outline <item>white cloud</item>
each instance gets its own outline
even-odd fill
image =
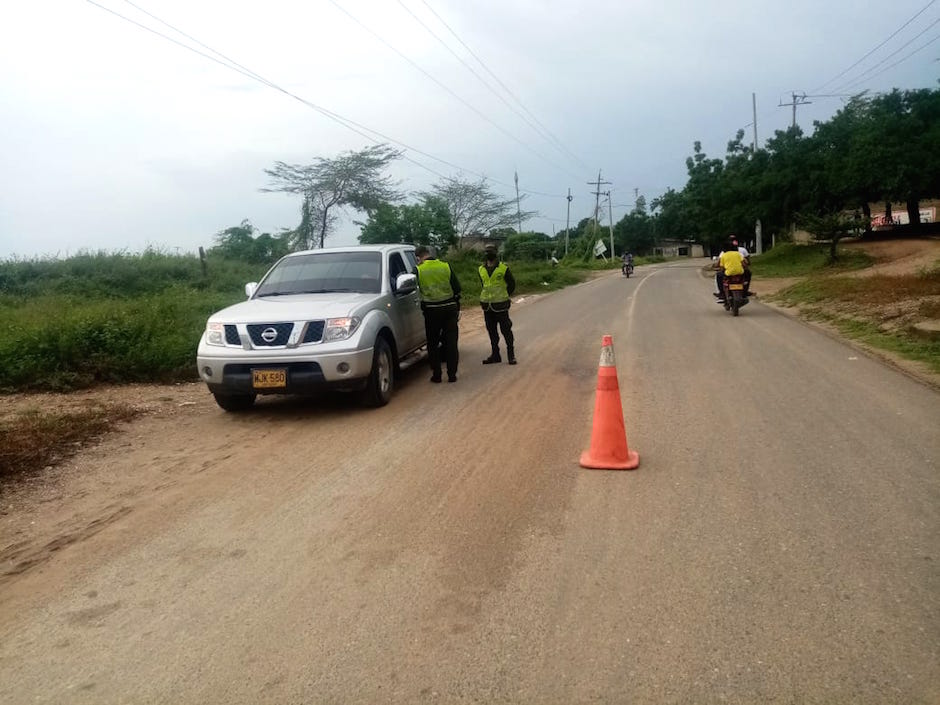
[[[556,150],[495,96],[394,1],[337,2],[464,99],[458,101],[326,0],[257,2],[142,0],[137,4],[276,83],[291,93],[466,169],[510,184],[517,169],[522,187],[557,194],[573,191],[572,220],[591,211],[588,182],[601,167],[614,186],[616,204],[632,201],[634,187],[651,197],[684,183],[684,160],[697,138],[710,155],[720,156],[736,130],[751,122],[751,91],[758,92],[760,140],[789,124],[790,111],[776,106],[794,90],[809,90],[839,73],[885,37],[884,6],[871,0],[768,2],[663,2],[495,0],[402,0],[492,84],[496,84],[427,9],[432,6],[579,160]],[[288,197],[258,191],[267,183],[263,170],[277,160],[299,162],[365,146],[369,142],[290,97],[148,33],[86,2],[11,3],[0,32],[0,105],[4,166],[0,174],[0,257],[95,249],[185,248],[211,244],[213,233],[247,218],[268,232],[296,224],[299,203]],[[926,52],[874,81],[874,88],[935,86],[936,64]],[[426,189],[437,177],[404,161],[394,168],[408,190]],[[801,125],[830,116],[841,105],[837,99],[818,99],[798,110]],[[532,197],[528,204],[563,226],[566,200]],[[172,33],[122,0],[101,0],[104,5],[166,33]],[[910,0],[891,6],[891,30],[923,6]],[[411,152],[412,158],[445,175],[456,170]],[[356,229],[347,222],[334,241],[353,241]],[[885,50],[894,49],[926,25],[919,25]],[[552,220],[539,220],[532,225],[550,233]],[[865,32],[864,18],[880,18]]]

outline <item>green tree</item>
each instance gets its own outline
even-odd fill
[[[286,238],[273,236],[267,233],[263,233],[255,237],[256,229],[246,218],[239,225],[225,229],[215,235],[216,246],[210,251],[226,258],[239,260],[251,263],[271,263],[289,252],[289,245]]]
[[[305,165],[276,162],[273,169],[265,170],[271,180],[271,185],[261,190],[268,192],[283,192],[302,195],[303,199],[301,223],[298,228],[288,232],[293,244],[298,250],[325,246],[325,241],[337,222],[336,210],[346,208],[370,214],[383,204],[400,200],[401,196],[390,177],[383,173],[389,164],[403,153],[386,145],[376,145],[357,151],[348,151],[332,159],[317,157],[312,164]]]
[[[454,244],[456,240],[446,203],[439,198],[426,196],[421,203],[401,205],[382,204],[372,212],[366,222],[358,223],[361,227],[359,242],[363,244],[390,243],[408,243],[418,245],[434,245],[442,255]]]
[[[863,228],[860,218],[847,215],[843,212],[820,214],[806,214],[798,215],[796,220],[806,231],[811,233],[818,240],[830,242],[830,247],[828,259],[831,264],[837,260],[837,248],[838,242],[846,237],[859,234]]]
[[[549,235],[539,232],[524,232],[519,234],[514,233],[508,236],[504,246],[503,253],[504,259],[537,260],[548,260],[558,245]]]
[[[431,191],[419,194],[418,196],[439,198],[446,203],[454,232],[459,239],[469,235],[486,233],[496,229],[515,226],[520,220],[524,221],[536,215],[537,211],[521,211],[521,216],[517,211],[517,200],[513,198],[506,199],[493,191],[485,178],[475,181],[468,180],[461,176],[456,176],[444,180],[432,186]],[[525,195],[519,201],[525,200]]]

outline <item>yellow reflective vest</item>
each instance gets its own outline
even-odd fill
[[[418,284],[423,300],[428,303],[438,303],[454,298],[455,294],[450,284],[451,270],[447,263],[434,259],[429,259],[418,265]]]
[[[479,273],[483,284],[483,288],[480,297],[481,304],[496,303],[509,301],[510,297],[508,291],[505,279],[505,275],[508,268],[505,263],[500,262],[498,266],[494,269],[492,274],[488,273],[486,267],[481,265],[479,268]]]

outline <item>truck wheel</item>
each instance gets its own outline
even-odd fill
[[[388,344],[384,338],[380,337],[375,342],[372,367],[363,396],[363,402],[369,407],[381,407],[388,403],[392,395],[394,384],[394,366],[392,353]]]
[[[257,396],[253,394],[232,394],[212,393],[219,407],[228,412],[239,412],[248,410],[252,407]]]

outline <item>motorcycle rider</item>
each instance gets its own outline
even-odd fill
[[[749,294],[749,289],[751,277],[751,273],[749,265],[749,253],[746,247],[740,246],[738,240],[732,235],[730,241],[721,247],[724,253],[726,245],[736,250],[742,256],[742,263],[744,270],[745,284],[744,294],[746,298]],[[724,299],[723,282],[724,274],[721,268],[716,263],[715,268],[719,270],[716,274],[716,280],[717,292],[713,294],[718,300],[717,303],[723,303]]]
[[[715,266],[717,270],[716,277],[716,283],[719,290],[717,302],[723,304],[725,301],[724,280],[726,276],[745,275],[744,263],[744,259],[737,245],[731,241],[727,241],[722,247],[723,250]]]
[[[632,272],[633,266],[633,260],[634,258],[632,252],[624,252],[622,256],[622,273],[626,273],[628,269]]]

